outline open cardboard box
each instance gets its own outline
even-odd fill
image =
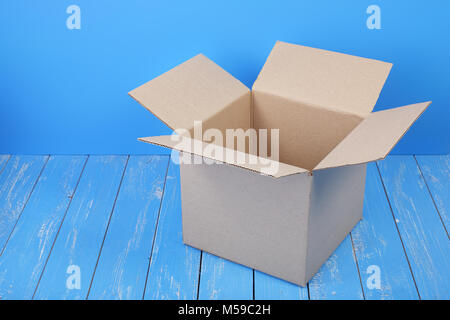
[[[384,62],[281,42],[277,42],[251,90],[203,55],[198,55],[155,79],[133,90],[129,94],[172,129],[184,128],[190,133],[194,133],[194,121],[202,121],[203,129],[215,128],[222,132],[230,128],[279,129],[279,160],[251,162],[249,150],[235,151],[245,155],[245,162],[236,163],[234,156],[230,158],[219,156],[221,152],[205,152],[209,144],[203,137],[183,138],[190,143],[181,144],[171,136],[147,137],[139,140],[181,151],[180,156],[191,155],[197,163],[180,161],[183,232],[183,242],[192,246],[294,283],[304,286],[362,217],[366,167],[367,162],[383,159],[431,102],[427,102],[371,113],[392,65]],[[269,166],[275,164],[277,171],[263,171]],[[202,157],[216,160],[205,163]],[[222,152],[230,152],[225,145]]]

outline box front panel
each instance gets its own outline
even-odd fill
[[[299,174],[277,179],[225,164],[181,164],[181,177],[183,237],[185,243],[229,260],[242,264],[295,283],[304,285],[307,218],[312,177],[307,174]],[[203,158],[196,157],[200,162]]]

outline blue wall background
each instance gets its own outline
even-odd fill
[[[375,110],[399,106],[431,99],[433,103],[392,152],[398,154],[441,154],[450,152],[449,122],[450,118],[450,1],[439,0],[417,1],[342,1],[233,1],[115,0],[63,0],[41,1],[9,0],[0,3],[0,153],[166,153],[164,149],[137,142],[136,137],[171,133],[169,129],[127,95],[128,91],[195,55],[202,52],[250,87],[276,40],[280,40],[393,62],[394,66],[383,90]],[[369,30],[366,26],[366,7],[376,3],[381,9],[381,30]],[[81,30],[66,29],[66,7],[76,3],[81,9]]]

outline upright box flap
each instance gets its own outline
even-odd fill
[[[145,142],[192,154],[198,155],[204,157],[217,161],[224,162],[239,167],[268,175],[277,178],[294,174],[308,172],[308,170],[276,161],[252,155],[242,152],[197,140],[186,137],[170,135],[159,136],[139,138],[139,140]],[[244,161],[237,161],[237,158],[244,159]],[[212,148],[216,151],[211,152]],[[226,156],[230,154],[233,156]]]
[[[253,86],[253,90],[257,91],[266,92],[297,101],[313,107],[319,107],[341,112],[359,115],[363,118],[371,112],[378,98],[379,94],[393,64],[380,61],[314,48],[291,44],[278,41],[272,50],[263,68]]]
[[[430,101],[372,113],[364,120],[317,165],[314,170],[369,162],[385,158],[390,151],[414,122],[425,110],[430,105],[431,101]]]
[[[132,97],[172,129],[193,129],[194,120],[205,121],[222,111],[230,104],[249,92],[247,87],[216,64],[203,55],[201,53],[154,79],[129,92]]]

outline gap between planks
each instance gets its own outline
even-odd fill
[[[153,236],[152,243],[147,270],[142,297],[142,300],[144,300],[147,286],[149,272],[150,270],[151,261],[153,253],[154,245],[157,233],[160,216],[165,191],[166,187],[167,177],[168,172],[171,159],[170,155],[169,157],[164,178],[164,183],[163,185],[161,197],[157,215],[155,228]]]
[[[85,299],[87,300],[89,296],[95,275],[98,265],[99,260],[101,255],[105,240],[107,235],[111,220],[113,215],[117,200],[122,184],[128,164],[130,156],[131,155],[127,155],[127,157],[122,174],[119,184],[118,189],[116,193],[111,211],[109,217],[105,232],[102,241],[95,265],[89,286],[87,294]]]
[[[433,195],[428,184],[427,180],[424,175],[421,167],[416,157],[416,155],[413,155],[413,157],[416,163],[419,170],[421,176],[427,189],[429,195],[438,214],[445,231],[446,231],[448,239],[449,237],[450,239],[448,231],[446,227],[443,219],[439,209],[437,205]]]
[[[26,207],[31,196],[47,164],[50,157],[50,155],[46,155],[46,158],[44,163],[35,181],[34,182],[30,192],[29,193],[24,204],[21,209],[19,214],[8,236],[2,249],[0,253],[1,257],[3,253],[6,248],[9,241],[20,219],[25,208]],[[4,167],[5,168],[7,163],[6,162]],[[10,157],[7,162],[8,162],[11,157],[10,155]]]
[[[409,257],[408,257],[406,249],[399,229],[397,223],[393,209],[387,191],[381,172],[379,168],[378,162],[375,162],[376,166],[384,191],[385,195],[387,199],[391,214],[394,221],[397,232],[403,249],[404,254],[406,258],[409,268],[419,299],[420,300],[421,300],[421,296],[419,291],[411,265]]]
[[[53,248],[58,237],[62,225],[64,221],[71,204],[74,197],[85,168],[88,160],[89,159],[89,155],[88,154],[84,163],[81,171],[72,194],[70,197],[70,199],[59,226],[48,255],[40,275],[34,291],[33,293],[32,300],[34,299],[36,293],[43,275],[49,259],[53,250]]]

